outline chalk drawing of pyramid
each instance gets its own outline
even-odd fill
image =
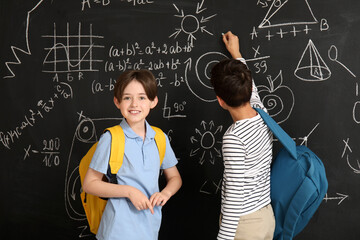
[[[265,17],[259,26],[259,28],[265,28],[283,26],[289,25],[310,24],[314,24],[319,23],[315,17],[307,0],[300,1],[278,0],[274,0],[267,13]]]
[[[331,76],[331,72],[330,70],[320,55],[314,44],[310,39],[302,55],[300,60],[294,73],[297,78],[304,81],[323,81],[327,79]]]

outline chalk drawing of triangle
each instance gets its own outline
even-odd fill
[[[297,1],[291,0],[293,1],[285,0],[274,0],[267,13],[263,20],[259,26],[259,28],[265,28],[283,26],[289,25],[310,24],[314,24],[319,23],[315,17],[307,0]]]
[[[331,76],[331,72],[330,70],[322,58],[311,39],[309,41],[302,55],[300,60],[294,73],[295,76],[301,80],[306,81],[322,81],[326,80]]]

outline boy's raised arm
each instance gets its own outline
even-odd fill
[[[230,31],[229,31],[223,35],[223,41],[225,45],[226,48],[233,58],[236,59],[243,58],[241,54],[240,50],[239,41],[238,37]],[[256,86],[254,80],[252,82],[252,93],[250,101],[251,106],[253,107],[260,108],[266,111],[267,113],[267,109],[264,106],[261,100]],[[243,60],[245,59],[241,60],[245,65],[247,63]]]
[[[222,38],[226,48],[231,55],[234,59],[241,58],[242,58],[242,56],[240,52],[239,41],[238,37],[235,35],[230,31],[228,31],[228,32],[224,34]]]

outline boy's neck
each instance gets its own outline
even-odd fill
[[[129,124],[129,121],[128,123],[129,125],[134,132],[144,140],[146,135],[146,130],[145,123],[146,122],[142,123]]]
[[[229,112],[234,122],[241,120],[248,119],[256,116],[257,114],[257,113],[251,106],[249,102],[239,107],[230,107],[227,109]]]

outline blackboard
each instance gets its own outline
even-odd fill
[[[360,2],[355,0],[330,1],[308,0],[179,1],[157,0],[43,0],[5,0],[0,2],[0,50],[0,103],[1,199],[0,203],[1,235],[7,239],[95,239],[88,229],[79,199],[80,187],[77,170],[78,162],[93,142],[97,140],[104,128],[119,123],[121,116],[112,102],[112,87],[119,74],[128,68],[148,68],[154,73],[159,85],[159,104],[147,118],[150,123],[162,128],[169,136],[174,150],[179,160],[178,168],[183,178],[183,186],[163,210],[163,219],[159,239],[216,239],[220,206],[220,191],[222,175],[221,143],[223,134],[231,123],[231,118],[218,105],[209,83],[209,71],[214,63],[229,56],[221,41],[221,33],[231,30],[239,36],[242,54],[246,57],[263,101],[276,121],[300,144],[305,144],[318,154],[325,164],[329,185],[328,192],[319,209],[305,229],[295,239],[357,239],[360,234],[360,194],[359,190],[360,170],[360,96],[359,92],[360,38]],[[275,151],[280,144],[275,141]],[[165,182],[161,176],[160,185]]]

